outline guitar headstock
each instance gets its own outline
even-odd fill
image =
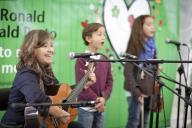
[[[96,63],[94,62],[86,62],[85,65],[86,66],[88,71],[90,72],[94,72]]]

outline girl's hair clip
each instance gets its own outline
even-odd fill
[[[81,26],[85,28],[88,26],[88,20],[83,21],[81,22]]]

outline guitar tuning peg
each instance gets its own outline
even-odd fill
[[[85,66],[88,66],[89,64],[89,62],[87,62],[86,61]]]

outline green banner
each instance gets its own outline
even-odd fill
[[[85,48],[81,35],[82,27],[83,24],[94,22],[101,22],[105,25],[108,39],[107,39],[101,52],[105,54],[112,59],[118,58],[118,53],[125,50],[130,32],[128,17],[132,15],[136,17],[142,14],[151,14],[155,17],[156,33],[156,38],[158,50],[158,57],[164,59],[177,59],[176,49],[172,47],[167,46],[164,42],[166,38],[174,39],[178,39],[178,1],[172,0],[167,1],[159,0],[152,1],[142,0],[84,0],[37,0],[0,0],[0,88],[11,87],[16,71],[16,66],[18,58],[19,49],[25,34],[32,29],[43,29],[51,33],[54,37],[54,45],[56,52],[54,60],[53,68],[56,76],[61,83],[75,84],[74,69],[74,65],[75,61],[68,59],[68,53],[72,51],[77,52],[84,52]],[[123,88],[124,77],[123,74],[123,65],[120,63],[112,63],[112,70],[114,81],[113,89],[111,97],[107,103],[105,126],[105,128],[122,128],[126,125],[128,113],[127,108],[128,108],[126,99]],[[165,88],[164,91],[165,109],[167,124],[168,126],[170,124],[170,120],[172,101],[173,94]],[[163,71],[174,78],[175,78],[175,69],[176,65],[172,64],[162,64]],[[160,113],[160,125],[164,128],[164,120],[163,112]],[[173,84],[169,82],[165,81],[166,84],[172,85],[171,87],[174,88]],[[113,38],[113,34],[115,34],[115,38]]]

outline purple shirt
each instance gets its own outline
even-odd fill
[[[107,62],[97,62],[95,67],[95,71],[94,71],[96,75],[96,83],[92,85],[87,89],[83,90],[79,95],[78,100],[85,101],[96,100],[97,97],[104,97],[106,101],[109,98],[112,91],[112,88],[113,80],[111,72],[111,64]],[[86,65],[85,67],[86,59],[82,58],[78,58],[76,62],[75,67],[76,83],[78,83],[85,74],[84,70],[88,70],[87,69]],[[103,55],[102,54],[102,59],[107,59],[107,57]]]

